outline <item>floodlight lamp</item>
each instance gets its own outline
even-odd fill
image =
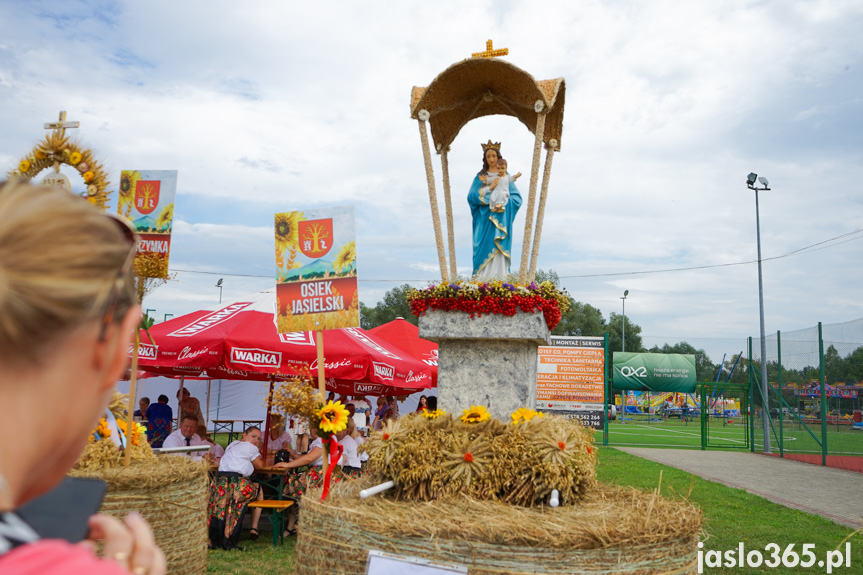
[[[223,283],[223,278],[220,278],[217,282],[216,287],[221,287]]]
[[[758,178],[758,181],[767,188],[769,185],[767,178],[766,178],[762,176]]]
[[[624,297],[628,296],[629,290],[625,290],[624,293]]]
[[[747,184],[751,186],[755,184],[757,178],[757,174],[753,173],[750,173],[747,177]]]

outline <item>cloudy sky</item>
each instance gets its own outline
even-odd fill
[[[425,86],[448,66],[484,48],[487,38],[511,51],[506,59],[539,79],[566,78],[567,91],[562,150],[555,157],[539,264],[558,273],[573,298],[619,314],[623,290],[630,290],[625,312],[649,337],[744,337],[759,334],[755,201],[744,180],[751,170],[769,178],[772,190],[760,195],[767,333],[863,318],[863,161],[863,4],[857,1],[551,2],[277,2],[165,1],[127,2],[6,0],[0,4],[0,167],[10,171],[45,133],[41,126],[63,110],[82,125],[73,135],[99,154],[116,184],[122,169],[179,169],[171,267],[177,278],[148,296],[145,307],[177,315],[218,303],[217,279],[224,278],[224,301],[274,286],[273,213],[347,204],[356,206],[361,301],[373,306],[388,289],[406,283],[422,287],[439,276],[419,135],[409,112],[411,86]],[[480,141],[501,140],[512,171],[530,172],[533,137],[516,119],[497,115],[470,122],[455,140],[450,156],[459,270],[470,274],[471,232],[466,193],[481,161]],[[521,231],[512,248],[520,261]],[[515,228],[524,226],[523,209]]]

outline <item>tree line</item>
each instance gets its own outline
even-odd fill
[[[641,333],[643,328],[625,317],[626,352],[638,352],[691,354],[695,356],[696,376],[698,382],[727,381],[733,383],[748,383],[750,365],[745,356],[738,361],[738,354],[732,356],[720,364],[712,361],[705,350],[699,349],[684,341],[672,345],[654,346],[648,349],[644,348]],[[609,352],[622,351],[624,316],[613,312],[606,318],[599,309],[588,303],[577,301],[570,297],[571,309],[563,315],[559,324],[552,330],[552,335],[571,336],[603,336],[607,331],[609,339]],[[371,329],[400,317],[417,326],[419,320],[411,312],[406,296],[412,286],[405,284],[388,291],[373,308],[360,302],[360,322],[363,329]],[[863,380],[863,347],[859,347],[845,357],[841,356],[832,344],[825,352],[825,372],[827,384],[850,383]],[[782,384],[805,384],[811,380],[820,378],[820,369],[817,365],[796,369],[782,368]],[[558,274],[552,270],[537,270],[536,282],[549,281],[560,287]],[[778,380],[778,362],[772,361],[767,364],[768,380],[775,384]],[[751,368],[760,376],[760,362],[753,361]]]

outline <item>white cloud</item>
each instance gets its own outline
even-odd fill
[[[7,2],[0,6],[0,165],[11,168],[43,133],[40,126],[64,109],[83,126],[73,134],[97,151],[116,182],[121,169],[144,168],[180,170],[172,268],[263,277],[225,276],[225,299],[271,285],[272,213],[321,205],[356,204],[360,280],[411,280],[418,286],[435,277],[438,267],[417,127],[407,111],[411,86],[426,86],[447,66],[482,48],[487,38],[511,50],[507,59],[540,79],[566,77],[568,94],[561,154],[555,155],[539,265],[559,272],[573,296],[609,313],[620,308],[619,292],[631,289],[626,312],[647,334],[744,336],[758,332],[757,281],[755,264],[658,274],[606,276],[638,271],[733,263],[755,259],[754,197],[742,182],[750,170],[769,177],[773,190],[760,195],[762,246],[766,259],[863,227],[861,84],[863,7],[854,2],[740,2],[549,2],[435,2],[303,4],[266,1],[250,6],[224,2]],[[763,263],[768,330],[788,329],[863,317],[858,240],[820,251]],[[464,198],[480,159],[479,141],[501,140],[510,166],[527,175],[519,186],[526,196],[534,137],[513,118],[489,117],[466,125],[449,155],[459,270],[471,263],[471,218]],[[214,276],[180,271],[177,279],[148,296],[147,306],[182,314],[218,297]],[[398,282],[361,282],[361,299],[370,305]],[[517,218],[513,254],[520,261],[524,209]],[[438,198],[444,215],[439,157],[434,156]]]

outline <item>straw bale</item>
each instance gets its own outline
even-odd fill
[[[701,510],[685,500],[674,500],[628,488],[599,484],[585,495],[579,506],[528,508],[458,496],[449,497],[432,502],[396,501],[378,496],[363,500],[358,497],[359,491],[372,485],[374,479],[364,478],[334,485],[327,500],[319,502],[319,492],[313,491],[303,498],[297,553],[297,573],[364,573],[365,559],[370,549],[467,565],[472,573],[675,573],[694,572],[698,538],[702,523]]]
[[[585,428],[577,421],[551,416],[539,417],[517,424],[505,424],[495,418],[476,424],[463,423],[447,413],[430,421],[417,414],[410,414],[392,423],[388,423],[382,431],[374,433],[361,448],[369,453],[368,471],[380,482],[393,479],[398,485],[385,496],[400,499],[429,501],[457,493],[468,494],[475,498],[503,501],[514,505],[531,506],[546,504],[552,489],[558,489],[561,505],[575,505],[595,483],[596,450],[592,430]]]
[[[108,485],[108,491],[99,512],[122,518],[132,511],[137,511],[146,519],[153,529],[156,541],[165,554],[168,566],[168,573],[181,575],[206,573],[208,536],[207,531],[207,502],[208,488],[207,465],[181,456],[162,455],[152,461],[132,465],[128,468],[76,469],[69,474],[74,477],[88,477],[104,480]]]
[[[472,119],[488,115],[499,114],[514,116],[533,133],[537,123],[537,112],[534,107],[537,101],[544,103],[542,112],[548,114],[543,140],[547,145],[552,138],[557,141],[556,151],[560,149],[564,101],[565,84],[563,79],[549,80],[539,83],[527,72],[503,60],[492,58],[471,58],[452,65],[436,77],[427,88],[413,87],[411,97],[411,117],[417,119],[420,109],[428,110],[431,116],[429,121],[436,150],[449,146],[465,124]]]

